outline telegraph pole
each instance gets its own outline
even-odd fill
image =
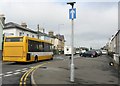
[[[71,42],[72,52],[71,63],[70,66],[71,64],[70,68],[71,66],[70,71],[70,81],[73,82],[74,82],[74,56],[73,58],[74,52],[73,54],[74,50],[73,51],[74,47],[74,20],[76,17],[76,9],[74,9],[74,4],[77,2],[69,2],[66,4],[70,4],[72,7],[72,9],[69,9],[69,19],[71,19],[72,30],[70,31],[72,31],[71,34],[72,38],[71,36]]]
[[[39,24],[37,25],[38,33],[38,40],[39,38]]]

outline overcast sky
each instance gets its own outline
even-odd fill
[[[6,22],[10,22],[11,21],[16,23],[21,24],[21,22],[26,22],[29,28],[30,28],[33,30],[37,30],[37,24],[41,25],[39,26],[45,28],[45,32],[47,33],[47,32],[52,30],[56,34],[60,33],[61,34],[65,35],[66,45],[70,45],[71,41],[71,22],[69,19],[69,8],[71,8],[71,6],[67,5],[66,2],[69,1],[74,1],[72,0],[0,0],[0,13],[4,14],[6,17]],[[77,17],[74,22],[74,36],[75,34],[74,41],[74,45],[77,47],[81,46],[90,48],[91,47],[96,48],[100,48],[104,46],[108,41],[111,36],[112,35],[117,31],[118,27],[118,0],[97,0],[97,3],[96,0],[73,0],[76,1],[75,7],[77,12]]]

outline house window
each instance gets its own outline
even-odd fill
[[[29,36],[29,34],[26,35]]]
[[[19,32],[19,36],[22,36],[22,32]]]
[[[34,38],[34,35],[31,36]]]

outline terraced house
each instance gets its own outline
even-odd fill
[[[35,31],[29,28],[28,28],[26,23],[21,23],[21,25],[13,22],[8,22],[7,24],[6,22],[4,29],[3,27],[3,32],[4,36],[26,36],[40,39],[49,41],[50,42],[53,44],[53,48],[58,51],[63,52],[64,46],[64,41],[65,43],[64,39],[64,35],[59,35],[61,34],[57,35],[54,35],[53,31],[52,34],[50,31],[48,34],[44,32],[46,31],[41,31],[40,32],[41,28],[39,28],[39,31]]]
[[[2,56],[2,41],[3,40],[2,37],[3,39],[2,34],[3,31],[5,18],[4,15],[0,15],[0,59]]]
[[[115,59],[117,63],[119,63],[120,53],[120,30],[119,30],[114,34],[116,35],[113,35],[109,42],[109,47],[108,51],[110,52],[114,52],[115,53],[114,56],[114,61]]]

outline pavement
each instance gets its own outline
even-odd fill
[[[102,57],[92,58],[87,58],[79,57],[74,59],[75,67],[75,82],[73,83],[70,82],[70,61],[69,59],[65,59],[56,61],[52,61],[49,63],[43,66],[38,68],[37,70],[33,72],[31,76],[32,78],[32,84],[37,84],[35,85],[44,84],[111,84],[111,86],[115,86],[112,84],[116,84],[115,85],[119,83],[118,78],[118,72],[111,66],[109,66],[109,62],[110,62],[109,58],[106,56],[100,56]]]

